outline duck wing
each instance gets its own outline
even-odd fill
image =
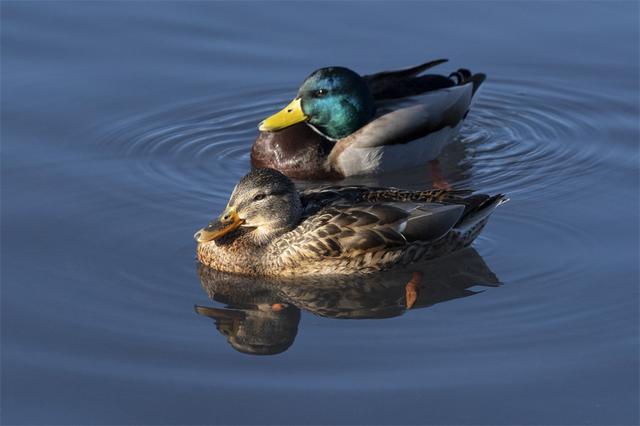
[[[473,88],[472,84],[445,89],[425,96],[424,104],[413,105],[395,110],[380,116],[350,135],[338,141],[333,148],[329,156],[329,161],[337,165],[338,158],[349,148],[371,148],[389,145],[404,144],[410,142],[447,127],[455,127],[465,118],[472,98]]]
[[[324,209],[302,222],[297,228],[281,237],[274,244],[282,262],[294,264],[307,260],[327,258],[355,259],[366,255],[371,257],[366,262],[381,263],[391,261],[412,243],[434,241],[443,237],[457,224],[463,214],[465,206],[407,202],[399,202],[384,204],[336,205]]]
[[[431,90],[435,90],[452,86],[455,84],[452,80],[442,75],[428,75],[418,76],[425,71],[448,61],[448,59],[437,59],[413,67],[400,70],[389,71],[385,71],[370,75],[363,76],[373,95],[374,99],[378,100],[394,99],[417,95]]]
[[[461,68],[447,76],[443,75],[432,74],[420,75],[427,70],[448,61],[447,59],[438,59],[432,61],[426,62],[417,66],[401,70],[387,71],[363,76],[371,91],[375,100],[379,101],[409,97],[418,95],[432,91],[472,82],[474,94],[486,77],[483,73],[472,74],[469,70]]]

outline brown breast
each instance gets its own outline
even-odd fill
[[[328,156],[334,144],[314,131],[304,123],[300,123],[276,132],[261,132],[252,148],[251,159],[253,167],[269,167],[280,171],[291,178],[307,180],[324,179],[333,180],[343,178],[329,167],[327,160]]]

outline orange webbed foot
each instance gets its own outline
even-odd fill
[[[450,184],[446,180],[442,174],[440,163],[438,159],[430,160],[431,172],[431,177],[433,184],[433,188],[439,189],[450,190],[451,188]]]
[[[405,302],[407,310],[411,309],[415,303],[418,297],[418,292],[420,288],[423,275],[422,272],[413,272],[412,277],[405,287]]]
[[[271,309],[275,312],[279,312],[283,310],[284,310],[284,305],[280,303],[275,303],[271,305]]]

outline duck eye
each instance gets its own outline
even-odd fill
[[[327,90],[325,89],[319,89],[315,91],[314,94],[315,97],[322,97],[326,95],[327,94]]]
[[[253,199],[254,201],[258,201],[263,200],[266,196],[266,194],[262,193],[258,193],[260,194],[255,195]]]

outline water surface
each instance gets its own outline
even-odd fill
[[[638,424],[638,92],[638,4],[634,2],[322,3],[4,2],[2,14],[2,422],[9,424],[248,424],[312,423],[371,424]],[[456,145],[446,150],[441,163],[451,184],[490,193],[507,192],[512,200],[498,210],[472,249],[456,258],[420,266],[426,281],[414,308],[407,311],[403,287],[412,271],[376,277],[366,282],[248,282],[201,272],[195,261],[193,233],[222,209],[233,186],[249,169],[249,152],[259,120],[285,103],[311,69],[340,64],[366,74],[440,57],[450,58],[442,73],[464,66],[489,75]],[[417,169],[356,182],[419,188],[430,185],[428,169]],[[276,303],[284,308],[278,315],[264,308]],[[246,355],[252,347],[275,355]],[[244,344],[229,344],[241,332]]]

